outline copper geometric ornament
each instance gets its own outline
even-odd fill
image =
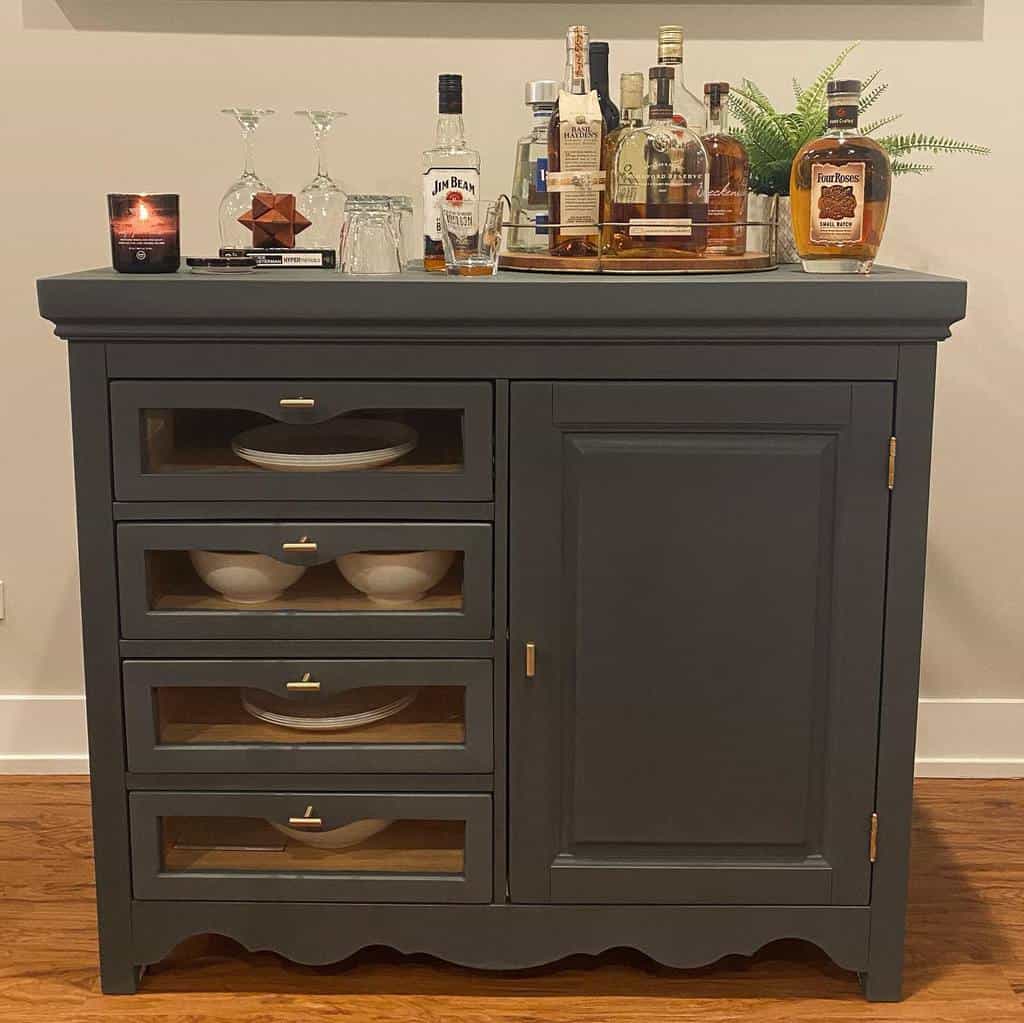
[[[295,194],[261,192],[255,194],[252,203],[252,209],[239,217],[238,221],[253,232],[253,247],[294,248],[295,236],[310,226],[311,222],[295,210]]]

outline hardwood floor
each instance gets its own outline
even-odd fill
[[[549,967],[512,974],[480,973],[382,949],[366,950],[346,962],[322,969],[294,965],[270,953],[248,954],[226,938],[194,938],[146,974],[138,996],[102,997],[97,982],[87,783],[83,778],[0,778],[0,1023],[97,1023],[130,1019],[142,1023],[205,1023],[234,1020],[250,1023],[338,1020],[378,1023],[515,1021],[519,1023],[631,1023],[680,1020],[830,1023],[851,1020],[1024,1022],[1024,781],[921,780],[917,783],[906,1001],[894,1005],[865,1003],[855,977],[835,967],[817,950],[795,943],[773,943],[751,959],[731,956],[712,967],[691,971],[668,970],[635,953],[619,949],[595,958],[576,956]]]

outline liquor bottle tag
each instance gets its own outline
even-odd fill
[[[865,162],[852,162],[840,165],[818,164],[811,167],[810,222],[810,240],[817,244],[844,243],[859,243],[863,240],[866,167]]]
[[[659,236],[691,237],[692,233],[692,218],[631,218],[629,222],[629,236],[634,237]]]
[[[562,90],[559,95],[559,145],[560,165],[558,171],[549,171],[547,177],[547,191],[560,193],[560,233],[565,236],[583,237],[597,234],[600,208],[600,193],[604,186],[601,168],[601,153],[603,125],[599,99],[596,90],[580,96]]]
[[[435,242],[442,242],[442,227],[439,206],[440,200],[477,200],[480,175],[477,169],[469,167],[461,168],[430,168],[423,173],[424,235]]]

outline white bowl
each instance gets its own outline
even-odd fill
[[[221,594],[230,602],[245,605],[263,603],[274,599],[301,578],[307,568],[281,562],[269,556],[256,553],[189,550],[189,557],[196,571],[204,583]]]
[[[304,829],[290,827],[273,821],[268,821],[278,832],[299,843],[321,849],[340,849],[350,847],[363,842],[387,828],[394,821],[387,819],[362,819],[343,826],[326,831],[308,831]]]
[[[349,583],[376,603],[385,606],[405,605],[417,601],[444,578],[455,558],[455,552],[450,550],[429,550],[398,552],[355,552],[342,555],[335,560],[340,572]]]

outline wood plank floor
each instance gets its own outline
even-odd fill
[[[0,1023],[95,1023],[130,1020],[140,1023],[272,1022],[342,1020],[357,1023],[427,1023],[513,1021],[517,1023],[631,1023],[684,1020],[825,1023],[855,1020],[1024,1022],[1024,781],[918,781],[908,942],[907,1000],[897,1005],[865,1003],[855,977],[831,965],[820,952],[797,943],[775,943],[751,959],[733,956],[703,970],[675,971],[658,966],[640,954],[621,950],[594,957],[576,956],[549,967],[510,974],[476,972],[382,949],[366,950],[344,963],[320,969],[294,965],[270,953],[248,954],[225,938],[193,938],[147,974],[138,996],[102,997],[97,982],[87,784],[82,778],[0,778]]]

